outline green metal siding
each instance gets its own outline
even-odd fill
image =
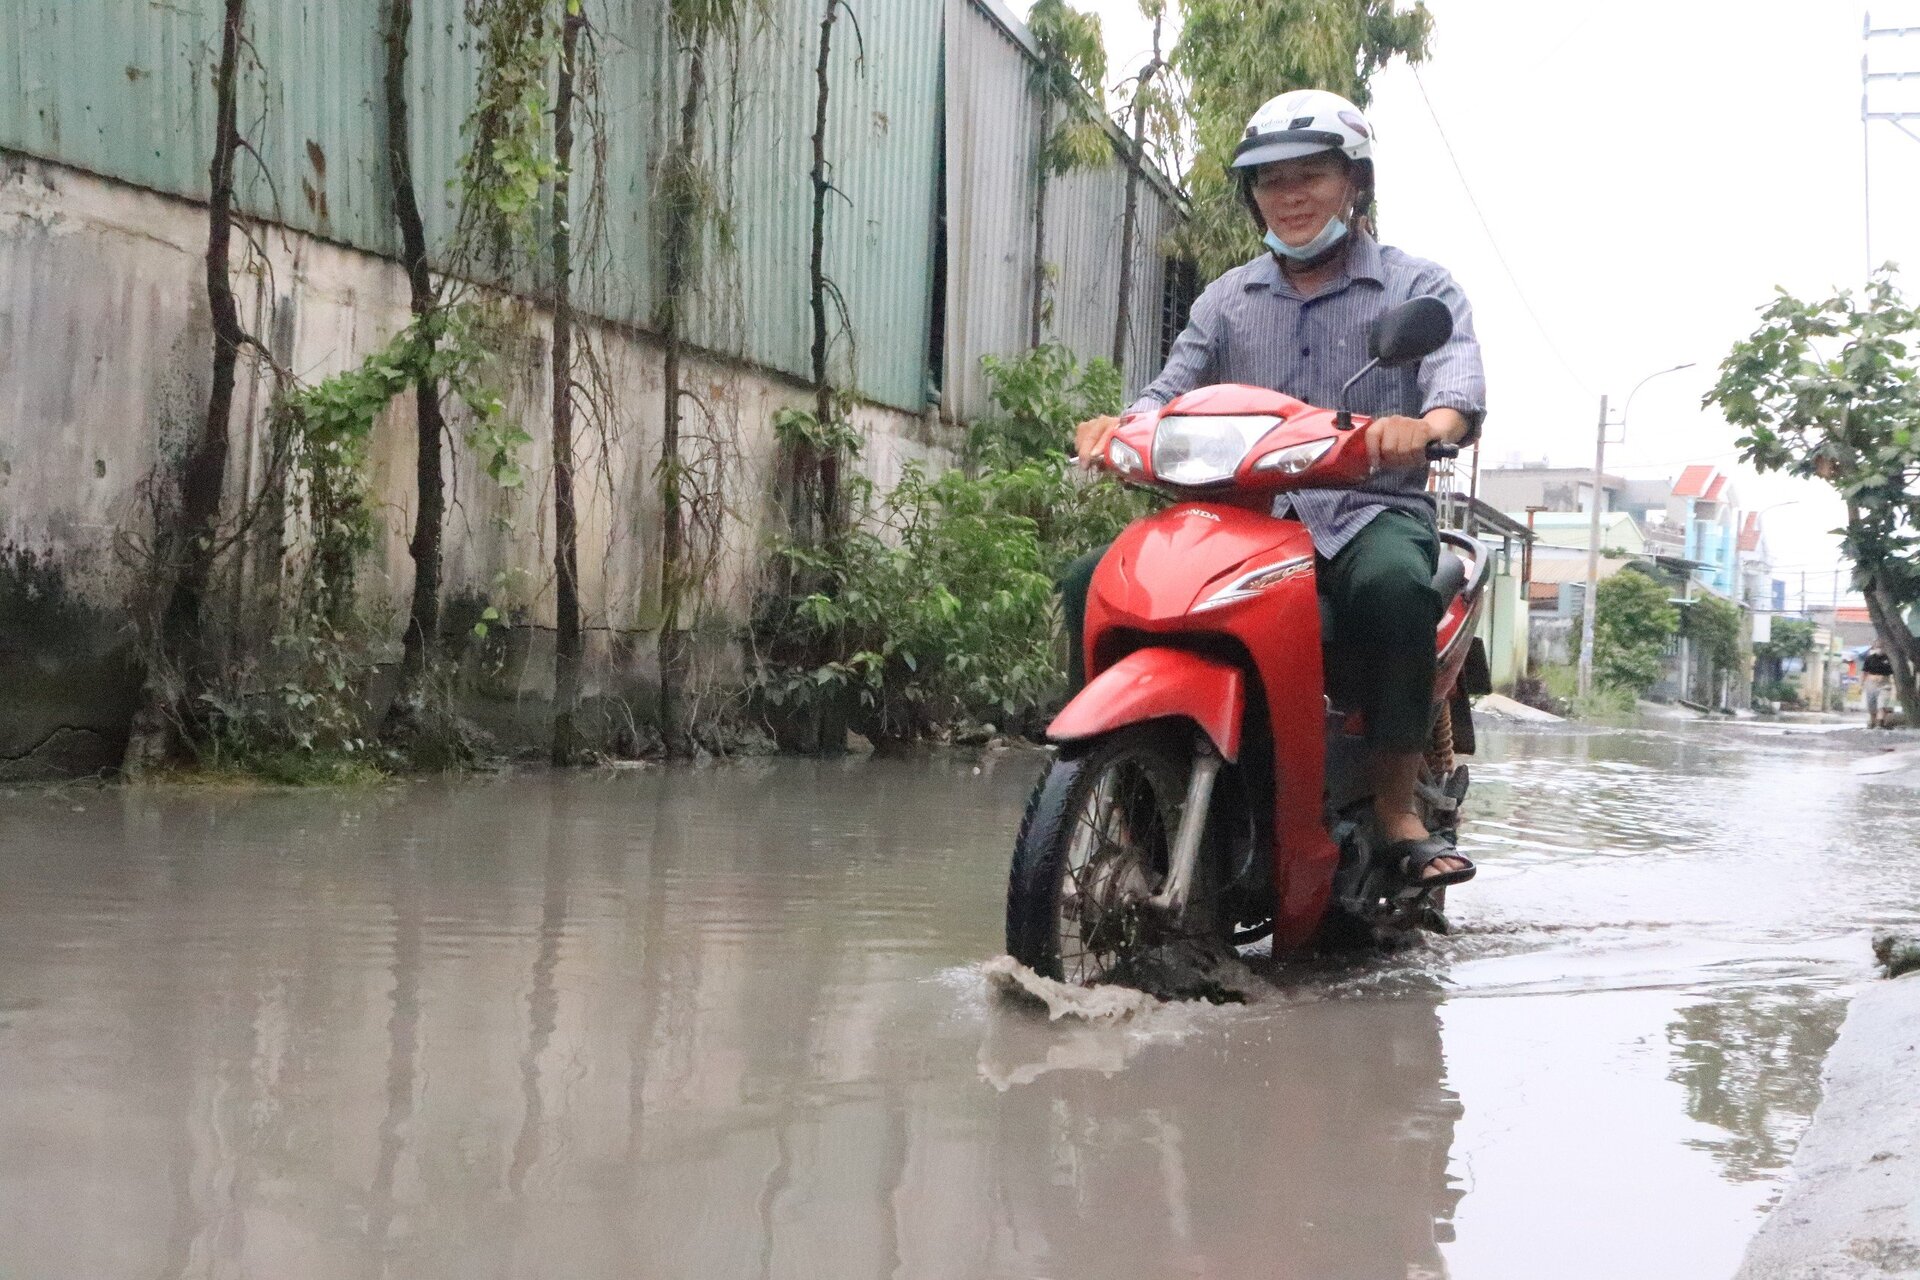
[[[846,298],[854,332],[853,384],[869,398],[915,412],[924,406],[938,132],[941,0],[889,0],[859,7],[864,58],[845,19],[836,28],[829,152],[839,190],[829,209],[827,271]],[[0,145],[155,190],[204,200],[213,123],[212,80],[220,33],[220,0],[0,0],[0,64],[12,81],[0,94]],[[809,373],[808,260],[811,147],[819,0],[778,0],[741,46],[737,70],[728,50],[713,50],[708,75],[713,93],[702,123],[721,188],[732,191],[733,254],[710,239],[689,335],[702,344],[802,378]],[[380,26],[384,0],[260,0],[248,7],[253,57],[245,65],[240,120],[262,163],[242,157],[239,196],[254,215],[381,254],[396,252],[384,152]],[[670,56],[665,0],[589,0],[601,56],[600,104],[606,124],[605,243],[582,280],[588,299],[608,318],[645,327],[657,303],[649,175],[674,131],[685,56]],[[454,231],[456,177],[478,61],[462,0],[417,0],[409,72],[416,179],[431,238],[443,250]],[[836,375],[847,377],[847,343],[836,347]]]

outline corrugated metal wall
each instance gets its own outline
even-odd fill
[[[1053,335],[1084,358],[1111,355],[1121,269],[1120,254],[1124,217],[1126,170],[1117,163],[1097,170],[1080,170],[1055,179],[1050,185],[1047,231],[1047,256],[1058,272],[1054,285]],[[1123,373],[1129,399],[1157,373],[1160,367],[1159,320],[1165,266],[1159,247],[1172,226],[1172,210],[1150,181],[1141,181],[1127,353]]]
[[[947,146],[948,307],[943,410],[964,421],[991,410],[987,384],[978,364],[983,355],[1014,355],[1026,347],[1033,273],[1032,246],[1036,183],[1033,155],[1038,139],[1040,105],[1031,83],[1032,55],[1006,8],[992,0],[957,0],[948,7]],[[1110,355],[1119,283],[1126,172],[1116,156],[1115,163],[1059,177],[1049,184],[1045,258],[1055,269],[1052,320],[1044,335],[1063,342],[1084,360]],[[1180,215],[1163,179],[1142,181],[1128,357],[1123,372],[1129,398],[1159,371],[1159,321],[1165,271],[1160,246]]]
[[[852,334],[834,345],[835,373],[878,402],[915,412],[926,405],[944,78],[947,270],[944,413],[964,420],[988,407],[978,358],[1023,350],[1030,272],[1036,104],[1010,16],[991,0],[890,0],[857,8],[864,50],[844,18],[836,29],[829,155],[837,191],[829,206],[827,272],[846,301]],[[205,199],[222,0],[0,0],[0,145],[163,192]],[[703,131],[729,217],[731,253],[710,236],[690,330],[698,343],[800,377],[810,373],[808,261],[818,0],[773,0],[769,16],[735,47],[710,51]],[[255,0],[241,107],[242,129],[260,155],[239,162],[240,198],[255,215],[379,254],[397,251],[385,161],[380,25],[386,0]],[[687,60],[668,40],[665,0],[589,0],[599,46],[606,160],[604,242],[582,285],[600,315],[645,327],[658,303],[650,193],[654,168],[676,130]],[[456,227],[454,190],[479,60],[461,0],[416,0],[409,70],[416,182],[431,238],[444,251]],[[1053,332],[1086,358],[1109,349],[1124,175],[1118,164],[1052,184],[1047,258],[1059,267]],[[1155,371],[1161,278],[1159,238],[1175,213],[1164,190],[1145,187],[1130,390]]]
[[[959,0],[948,7],[946,150],[947,301],[943,412],[964,421],[988,410],[987,385],[978,363],[983,355],[1012,355],[1026,347],[1034,212],[1034,151],[1038,105],[1032,90],[1028,58],[1015,39],[969,0]]]
[[[873,400],[913,411],[923,407],[931,289],[942,0],[889,0],[859,9],[865,57],[848,21],[836,27],[829,151],[839,195],[830,203],[827,272],[847,300],[854,338],[835,347],[840,367]],[[221,9],[220,0],[0,0],[0,43],[13,88],[0,94],[0,145],[164,192],[205,199]],[[801,377],[809,373],[808,247],[818,5],[812,0],[781,0],[736,51],[715,50],[707,70],[713,98],[701,121],[711,143],[732,134],[734,171],[717,175],[731,199],[736,256],[707,244],[708,275],[692,329],[699,342]],[[396,251],[385,164],[380,0],[276,0],[249,5],[250,55],[241,107],[242,127],[265,166],[243,157],[238,170],[244,204],[261,217],[381,254]],[[665,0],[604,0],[589,7],[602,53],[600,103],[606,123],[606,244],[589,283],[598,311],[612,319],[646,325],[657,301],[651,261],[651,172],[676,123],[685,57],[669,57]],[[457,173],[479,59],[461,0],[418,0],[409,60],[418,189],[435,243],[445,249],[457,212],[449,184]]]

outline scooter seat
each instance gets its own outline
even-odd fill
[[[1466,565],[1459,555],[1443,547],[1440,553],[1440,562],[1432,580],[1433,587],[1440,594],[1442,610],[1449,606],[1465,587],[1467,580]]]

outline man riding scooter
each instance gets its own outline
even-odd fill
[[[1439,554],[1433,499],[1426,493],[1427,445],[1476,440],[1485,409],[1484,374],[1466,297],[1444,268],[1378,243],[1370,233],[1374,185],[1371,125],[1354,104],[1328,91],[1302,90],[1279,95],[1255,112],[1232,163],[1269,252],[1221,276],[1198,297],[1161,373],[1128,411],[1155,410],[1186,391],[1212,383],[1240,383],[1280,391],[1313,404],[1335,404],[1347,375],[1366,357],[1369,326],[1388,309],[1418,295],[1438,296],[1454,316],[1452,338],[1417,365],[1368,379],[1353,391],[1349,408],[1373,416],[1365,441],[1374,474],[1358,489],[1298,490],[1279,499],[1310,531],[1333,624],[1329,683],[1341,704],[1364,712],[1376,819],[1387,857],[1411,879],[1435,888],[1471,879],[1474,865],[1421,824],[1414,794],[1429,733],[1436,665],[1434,635],[1443,604],[1432,580]],[[1104,547],[1070,565],[1062,581],[1075,689],[1083,682],[1082,639],[1088,591]],[[1082,460],[1103,459],[1120,419],[1104,417],[1078,424],[1075,449]]]

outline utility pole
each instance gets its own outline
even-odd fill
[[[1591,692],[1600,541],[1604,456],[1608,426],[1619,426],[1624,431],[1633,398],[1646,383],[1657,377],[1694,367],[1694,362],[1688,361],[1650,374],[1640,380],[1630,392],[1617,423],[1609,423],[1608,397],[1602,394],[1596,437],[1596,451],[1592,485],[1589,555],[1583,607],[1582,633],[1578,673],[1578,693],[1584,697]]]
[[[1691,655],[1689,641],[1685,626],[1684,619],[1691,601],[1691,590],[1692,576],[1690,571],[1682,584],[1681,600],[1672,602],[1680,606],[1683,622],[1679,642],[1679,687],[1678,700],[1684,703],[1688,700],[1692,684]]]
[[[1888,122],[1910,138],[1920,142],[1920,134],[1909,127],[1909,122],[1920,122],[1920,112],[1892,110],[1876,111],[1872,109],[1871,90],[1875,82],[1920,80],[1920,69],[1873,71],[1870,66],[1870,55],[1875,39],[1894,39],[1910,36],[1920,36],[1920,26],[1875,28],[1870,11],[1866,11],[1864,19],[1863,32],[1861,117],[1863,125],[1863,232],[1867,277],[1870,278],[1877,265],[1873,259],[1871,220],[1871,125],[1875,120]]]
[[[1602,393],[1596,436],[1596,451],[1590,498],[1590,544],[1584,594],[1581,642],[1577,686],[1580,696],[1587,697],[1591,691],[1601,526],[1601,512],[1604,459],[1608,422],[1608,397]]]

